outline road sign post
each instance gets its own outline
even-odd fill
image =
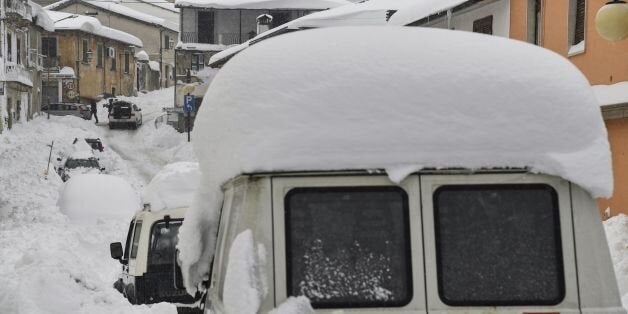
[[[188,138],[188,142],[190,142],[191,119],[191,114],[195,109],[195,96],[188,93],[184,97],[184,111],[186,114],[186,119]]]

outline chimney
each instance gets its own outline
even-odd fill
[[[257,33],[258,35],[270,29],[273,18],[271,15],[267,14],[262,14],[256,18],[257,22]]]

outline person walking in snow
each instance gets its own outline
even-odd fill
[[[97,111],[97,106],[95,101],[93,99],[90,104],[91,110],[91,115],[95,118],[96,122],[95,121],[96,125],[99,121],[98,122]],[[91,121],[91,117],[90,115],[90,119]]]

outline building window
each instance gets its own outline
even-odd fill
[[[112,96],[116,96],[116,88],[115,87],[111,87],[111,92]]]
[[[204,55],[202,54],[193,54],[191,60],[191,69],[195,71],[198,71],[204,68]]]
[[[579,53],[584,51],[585,37],[585,26],[586,4],[585,0],[569,0],[569,45],[569,49],[568,54],[570,55]]]
[[[114,51],[113,49],[114,53],[111,58],[111,66],[110,70],[112,71],[116,71],[117,67],[116,57],[115,54],[115,49]]]
[[[163,45],[164,49],[168,50],[171,49],[170,44],[170,37],[169,35],[165,35],[164,38],[164,43]]]
[[[183,33],[184,37],[189,36],[187,43],[188,42],[194,42],[195,36],[199,43],[214,43],[214,11],[198,11],[197,20],[197,35],[191,34],[191,35]]]
[[[493,17],[492,15],[474,21],[473,24],[473,32],[492,35],[493,33]]]
[[[7,59],[8,61],[12,61],[13,60],[12,51],[12,37],[11,33],[7,33],[6,35],[7,47]]]
[[[83,39],[82,42],[82,61],[83,63],[87,63],[89,62],[88,57],[88,41],[87,39]]]
[[[124,73],[129,73],[130,57],[130,56],[129,52],[125,52],[124,57]]]
[[[537,45],[541,46],[542,20],[542,5],[541,0],[528,0],[527,15],[527,42]]]
[[[57,67],[57,37],[41,37],[42,45],[42,53],[46,57],[44,61],[45,67]]]
[[[452,306],[498,306],[557,305],[564,299],[565,289],[558,201],[556,192],[551,186],[542,184],[506,184],[502,185],[453,185],[439,187],[433,195],[438,288],[439,297],[446,304]]]
[[[20,38],[16,38],[16,60],[17,64],[22,64],[21,51],[21,40]]]
[[[97,46],[97,62],[96,66],[99,67],[103,67],[104,53],[104,47],[103,43],[98,43]]]
[[[393,307],[403,306],[409,303],[413,296],[412,279],[408,197],[405,191],[398,187],[373,186],[369,187],[296,188],[289,191],[284,199],[287,275],[287,293],[291,296],[306,295],[314,308]]]

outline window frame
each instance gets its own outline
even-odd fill
[[[568,0],[568,24],[567,52],[567,56],[570,57],[584,53],[586,50],[587,16],[587,10],[588,8],[587,1],[583,0]],[[582,29],[582,39],[576,43],[579,25]],[[579,1],[582,1],[583,9],[581,17],[578,12]],[[583,43],[581,47],[576,46],[581,42]]]
[[[151,226],[149,230],[148,239],[148,244],[147,257],[146,264],[147,270],[154,266],[156,266],[151,264],[151,259],[153,247],[152,243],[155,229],[159,223],[163,223],[167,220],[163,219],[160,219],[153,222],[152,222]],[[184,220],[183,218],[174,218],[169,220],[170,223],[182,223],[179,227],[180,228],[182,224]],[[176,246],[174,249],[176,255]],[[177,236],[178,238],[178,233]]]
[[[130,53],[127,51],[125,51],[124,56],[124,72],[125,74],[129,74],[130,70]]]
[[[552,215],[554,219],[554,239],[556,247],[557,268],[559,269],[558,280],[559,298],[550,300],[502,300],[498,301],[494,300],[480,300],[466,301],[447,299],[443,294],[443,290],[442,253],[437,249],[441,240],[439,236],[439,216],[435,214],[434,219],[435,243],[437,248],[436,253],[437,262],[436,267],[438,282],[438,293],[441,300],[446,304],[452,306],[519,306],[556,305],[562,302],[565,296],[565,284],[563,259],[562,240],[560,225],[560,211],[557,192],[554,188],[546,184],[493,184],[448,184],[440,186],[433,192],[432,196],[434,205],[432,209],[436,214],[440,210],[438,203],[438,198],[440,194],[446,191],[460,191],[464,190],[471,191],[475,190],[480,191],[488,189],[497,190],[509,190],[519,188],[522,190],[527,187],[530,190],[541,190],[549,188],[553,210]]]
[[[98,42],[97,45],[97,50],[96,67],[99,68],[104,68],[104,59],[105,61],[104,52],[104,43],[100,42]]]
[[[438,188],[444,185],[503,184],[547,184],[555,190],[558,198],[559,217],[563,262],[563,272],[565,291],[565,297],[558,305],[534,305],[535,311],[544,312],[555,312],[557,308],[562,308],[566,306],[577,306],[579,302],[577,287],[574,239],[572,220],[573,216],[570,194],[571,187],[569,182],[556,177],[544,175],[525,173],[493,173],[489,174],[453,174],[449,175],[435,174],[424,174],[420,175],[422,213],[423,214],[424,240],[426,275],[427,303],[430,304],[430,311],[452,311],[461,307],[449,305],[441,300],[438,292],[437,263],[433,194]],[[512,308],[512,306],[498,305],[476,305],[464,307],[468,313],[475,314],[507,308]]]
[[[395,305],[362,307],[371,310],[382,309],[402,309],[406,311],[424,311],[426,302],[425,297],[423,254],[423,244],[422,237],[421,216],[419,204],[419,181],[417,176],[411,176],[398,185],[391,182],[387,176],[374,175],[370,176],[351,175],[339,176],[301,177],[297,176],[291,177],[272,177],[273,194],[272,199],[274,245],[275,295],[275,303],[279,304],[288,298],[287,254],[285,205],[284,200],[290,190],[297,188],[326,188],[331,186],[336,187],[398,187],[404,190],[408,198],[408,219],[410,252],[409,252],[411,272],[409,282],[410,289],[407,303]],[[356,304],[350,304],[346,309],[353,308]]]
[[[135,221],[135,225],[133,233],[131,245],[130,249],[129,260],[134,260],[136,259],[139,252],[140,244],[140,238],[142,234],[142,231],[143,221],[139,219]]]
[[[82,57],[81,62],[84,64],[89,64],[89,57],[88,53],[89,49],[89,39],[83,38],[81,44],[81,49]]]

